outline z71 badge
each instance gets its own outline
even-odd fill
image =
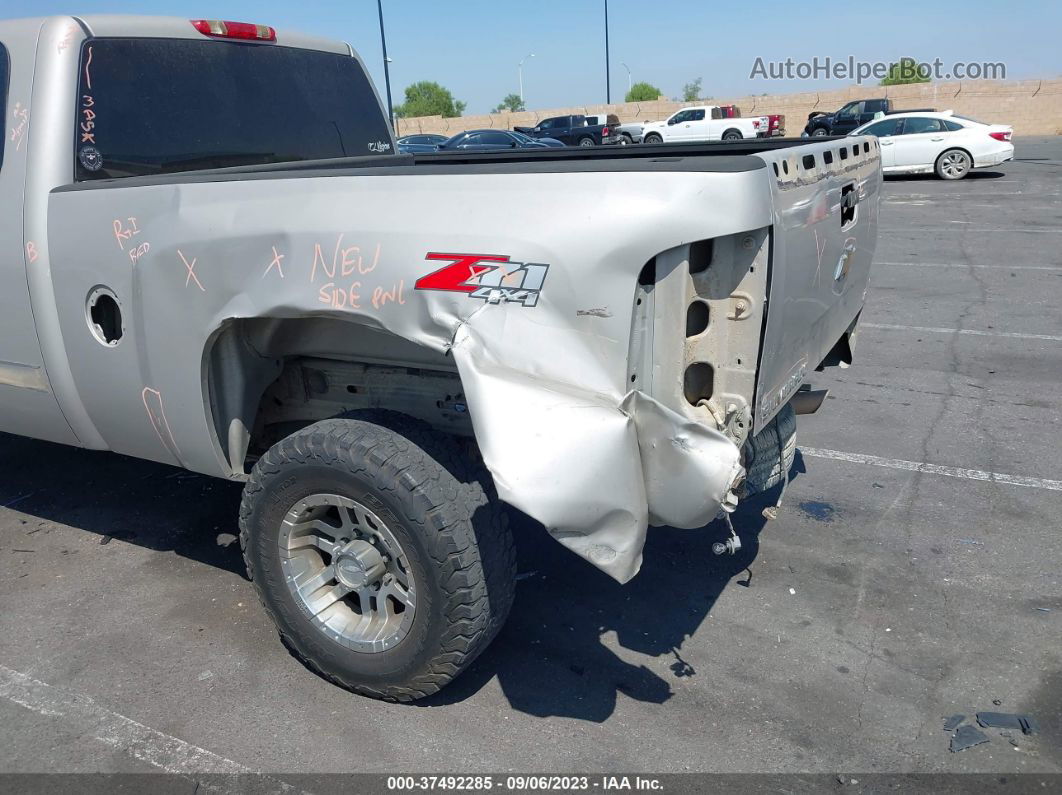
[[[447,253],[428,253],[425,259],[452,263],[417,280],[414,289],[460,292],[467,293],[469,297],[483,300],[490,304],[515,303],[528,307],[536,306],[549,266],[548,264],[511,262],[508,256]]]

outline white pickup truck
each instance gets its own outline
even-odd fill
[[[726,118],[719,106],[706,105],[689,107],[680,110],[664,121],[644,124],[642,128],[642,141],[647,144],[718,141],[728,141],[762,137],[769,134],[769,118],[765,116],[749,118]]]
[[[0,21],[0,111],[3,121],[0,173],[0,431],[124,454],[246,483],[238,525],[248,569],[266,609],[294,653],[330,680],[363,694],[405,702],[436,691],[464,669],[497,633],[515,596],[515,556],[503,501],[540,520],[558,541],[620,582],[638,573],[648,525],[670,525],[728,537],[716,515],[784,477],[793,453],[794,414],[816,407],[801,385],[817,367],[849,360],[874,252],[881,167],[875,138],[807,143],[761,140],[733,144],[399,155],[374,88],[350,46],[251,24],[169,18],[89,16]]]

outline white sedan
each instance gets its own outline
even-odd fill
[[[883,171],[887,174],[935,173],[939,178],[952,180],[963,179],[972,169],[992,166],[1013,159],[1012,126],[987,124],[948,111],[940,112],[916,112],[891,114],[862,125],[848,135],[875,135],[879,140]]]

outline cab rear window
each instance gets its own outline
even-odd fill
[[[96,38],[82,44],[75,141],[75,176],[78,181],[327,158],[391,154],[391,135],[369,80],[355,58],[332,53],[251,43],[168,39]]]

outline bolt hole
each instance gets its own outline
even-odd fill
[[[704,332],[707,328],[709,324],[709,310],[708,306],[705,302],[697,300],[692,302],[689,306],[687,311],[686,328],[686,336],[691,337],[696,336]]]
[[[635,382],[637,377],[636,374],[632,374],[630,378],[631,382]]]
[[[357,394],[358,390],[357,386],[348,384],[346,387],[346,392],[353,394]]]
[[[684,376],[684,396],[690,404],[696,406],[702,400],[710,399],[714,390],[714,371],[710,364],[702,362],[696,362],[687,367]]]

